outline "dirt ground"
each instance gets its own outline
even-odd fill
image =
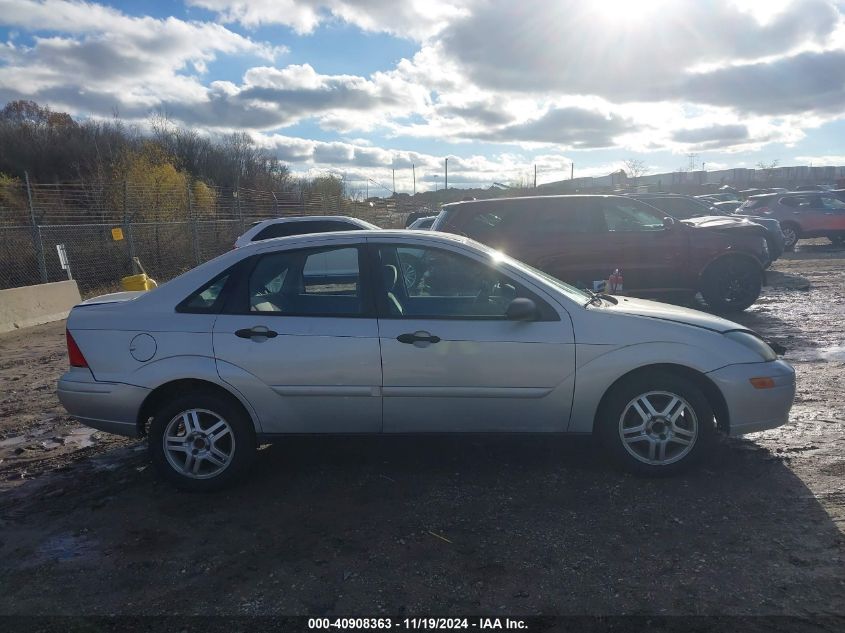
[[[220,494],[182,494],[154,478],[142,443],[87,430],[64,413],[55,396],[55,381],[67,366],[62,322],[0,336],[0,614],[308,614],[312,615],[587,614],[738,614],[845,615],[845,483],[845,265],[845,253],[819,240],[778,261],[759,303],[735,319],[784,344],[798,372],[798,394],[789,425],[742,439],[723,440],[702,468],[678,478],[649,481],[610,469],[589,440],[560,438],[294,439],[260,451],[257,466],[247,482]]]

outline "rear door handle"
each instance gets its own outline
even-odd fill
[[[277,337],[278,333],[263,326],[255,326],[251,328],[238,329],[235,333],[236,336],[241,338],[248,339],[259,337],[270,338]]]
[[[424,331],[419,331],[412,333],[405,333],[398,336],[397,340],[402,343],[407,344],[413,344],[418,342],[435,344],[441,341],[440,337],[432,335]]]

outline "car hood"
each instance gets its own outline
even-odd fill
[[[701,229],[722,231],[727,230],[747,230],[761,232],[762,226],[743,218],[723,216],[703,216],[681,220],[682,223],[697,229]]]
[[[732,330],[747,329],[736,323],[723,318],[700,311],[659,302],[622,296],[614,296],[617,302],[614,306],[608,300],[604,302],[602,309],[610,313],[624,314],[678,323],[702,328],[721,333]]]

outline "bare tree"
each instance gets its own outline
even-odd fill
[[[624,170],[629,178],[635,181],[641,176],[645,175],[649,171],[644,161],[638,159],[630,158],[624,161]]]
[[[762,171],[764,175],[766,180],[769,181],[774,177],[775,171],[779,164],[779,160],[776,159],[772,161],[767,163],[763,161],[757,163],[756,167]]]

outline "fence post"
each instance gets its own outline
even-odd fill
[[[189,219],[191,227],[192,239],[192,243],[195,260],[195,265],[200,265],[200,255],[198,237],[197,219],[194,212],[191,188],[190,187],[190,182],[188,182],[186,188],[188,207]]]
[[[36,222],[30,182],[28,172],[25,170],[25,177],[30,215],[31,227],[33,243],[36,251],[42,283],[47,283],[47,278],[46,263],[40,226]]]
[[[131,274],[135,273],[134,265],[135,253],[134,239],[131,220],[131,216],[129,212],[128,195],[128,181],[124,179],[123,206],[123,225],[128,248],[129,259]]]
[[[236,201],[237,208],[237,212],[240,223],[240,234],[243,234],[245,232],[245,228],[241,204],[241,200],[239,188],[235,188],[234,194]]]

